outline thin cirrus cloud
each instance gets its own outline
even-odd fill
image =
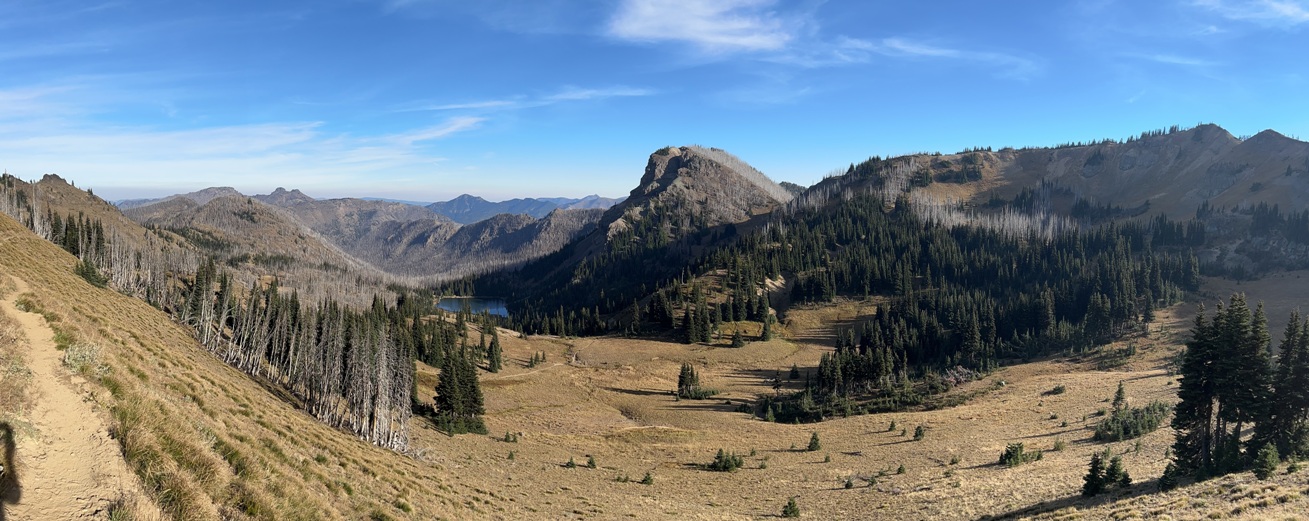
[[[886,56],[910,59],[935,59],[971,63],[992,68],[996,76],[1014,79],[1027,79],[1039,73],[1041,68],[1038,63],[1030,59],[999,52],[965,50],[939,46],[898,37],[893,37],[874,42],[859,40],[851,40],[845,45],[852,49],[860,49]]]
[[[1309,23],[1309,2],[1302,0],[1195,0],[1193,4],[1231,20],[1250,22],[1265,26],[1284,27],[1291,27]]]
[[[433,103],[427,102],[411,103],[396,110],[400,112],[429,111],[480,111],[485,112],[501,110],[513,110],[540,107],[567,102],[578,102],[627,97],[642,97],[657,94],[651,89],[622,86],[599,88],[582,88],[569,86],[550,94],[538,96],[519,96],[506,99],[497,99],[452,103]]]
[[[608,25],[606,32],[609,36],[624,40],[655,43],[666,42],[677,42],[689,44],[708,54],[721,54],[745,51],[776,51],[782,49],[795,39],[796,22],[768,9],[776,2],[769,0],[726,0],[714,1],[692,0],[626,0],[620,6]]]
[[[1176,65],[1190,67],[1210,67],[1220,65],[1214,61],[1170,54],[1129,54],[1125,56],[1170,65]]]

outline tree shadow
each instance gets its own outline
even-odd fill
[[[602,389],[612,392],[640,396],[658,396],[669,397],[675,394],[672,390],[657,390],[635,389],[629,389],[609,386],[611,387],[602,387]]]
[[[3,466],[0,470],[0,521],[7,519],[6,504],[18,504],[21,499],[21,488],[18,478],[15,461],[16,443],[14,431],[11,425],[6,422],[0,422],[0,445],[3,445],[3,458],[0,462]]]
[[[1032,505],[996,515],[987,515],[979,517],[979,521],[993,521],[1009,519],[1026,519],[1076,506],[1085,506],[1108,503],[1114,503],[1153,493],[1158,490],[1158,479],[1154,479],[1146,481],[1133,483],[1128,490],[1118,490],[1095,497],[1089,498],[1079,495],[1075,495],[1052,500],[1042,501]]]

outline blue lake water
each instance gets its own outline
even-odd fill
[[[462,310],[466,310],[474,314],[478,314],[485,311],[490,314],[504,317],[508,316],[506,304],[503,299],[478,297],[442,297],[438,303],[438,308],[451,312],[458,312]]]

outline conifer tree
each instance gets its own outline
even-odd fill
[[[1099,453],[1094,453],[1090,461],[1088,472],[1084,478],[1084,484],[1082,488],[1082,495],[1088,497],[1094,496],[1100,493],[1105,489],[1106,471],[1103,461]]]
[[[503,368],[503,355],[498,329],[492,326],[492,338],[487,352],[488,366],[488,372],[497,373]]]

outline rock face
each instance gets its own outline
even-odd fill
[[[601,226],[610,238],[640,220],[649,218],[657,214],[676,223],[676,228],[668,231],[676,238],[704,228],[743,222],[755,215],[769,212],[793,199],[793,194],[741,160],[722,150],[695,146],[669,147],[658,150],[650,156],[641,181],[623,202],[609,209],[601,220]]]

